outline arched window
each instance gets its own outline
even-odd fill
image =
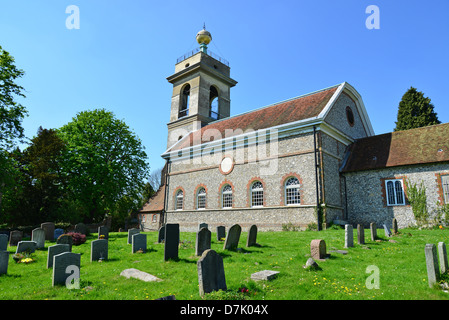
[[[387,201],[387,205],[391,206],[394,205],[405,205],[404,196],[403,186],[402,183],[402,179],[396,179],[392,180],[386,180],[386,189]]]
[[[222,208],[232,208],[233,196],[232,191],[232,187],[228,184],[229,185],[225,185],[222,190]]]
[[[219,116],[219,104],[218,93],[217,89],[213,86],[211,86],[210,89],[210,104],[209,117],[211,117],[213,119],[218,120]]]
[[[300,198],[300,184],[299,180],[295,177],[291,177],[286,180],[285,185],[285,203],[288,205],[295,204],[299,204],[301,203]]]
[[[190,86],[188,83],[183,89],[181,95],[181,103],[179,111],[178,118],[188,116],[190,95]]]
[[[197,195],[197,209],[205,209],[206,207],[206,192],[205,188],[202,187],[198,190]]]
[[[263,198],[264,194],[263,185],[260,181],[257,181],[253,183],[251,187],[251,205],[252,207],[256,207],[263,206]]]
[[[183,192],[184,191],[180,190],[176,193],[175,206],[175,210],[182,210],[183,208]]]

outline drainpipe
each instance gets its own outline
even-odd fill
[[[313,128],[314,142],[314,151],[315,171],[315,175],[316,189],[316,193],[317,213],[317,230],[319,231],[321,230],[321,226],[320,215],[319,213],[321,209],[320,206],[319,192],[318,173],[318,163],[317,158],[316,139],[316,127],[314,124]]]

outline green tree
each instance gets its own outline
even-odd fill
[[[405,130],[427,126],[441,123],[438,119],[437,115],[434,111],[434,107],[430,98],[424,96],[423,92],[417,91],[415,87],[410,87],[410,89],[403,95],[399,105],[396,124],[394,131],[398,131]]]
[[[116,119],[113,113],[102,109],[81,112],[67,124],[57,131],[66,144],[61,169],[67,180],[69,197],[78,201],[83,206],[81,215],[84,222],[93,222],[102,220],[106,214],[113,214],[117,210],[124,210],[122,205],[118,206],[117,203],[132,203],[139,201],[144,179],[148,177],[149,167],[145,150],[140,140],[123,121]]]

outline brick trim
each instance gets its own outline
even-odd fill
[[[234,208],[235,202],[235,188],[231,181],[230,181],[226,179],[219,185],[218,192],[218,208],[222,209],[222,190],[225,185],[230,185],[232,189],[232,208]]]
[[[444,199],[444,194],[443,190],[442,181],[441,177],[444,176],[449,175],[449,172],[442,172],[438,173],[435,173],[437,189],[439,204],[439,205],[443,206],[441,205],[445,204]]]
[[[263,206],[266,206],[266,193],[267,191],[266,184],[263,179],[262,179],[259,177],[254,177],[248,181],[246,188],[247,194],[247,207],[251,208],[252,206],[251,207],[252,198],[251,187],[254,182],[258,181],[262,183],[264,191],[263,196]]]
[[[403,189],[404,195],[404,202],[405,202],[404,206],[410,206],[407,195],[407,185],[406,187],[405,181],[407,178],[408,177],[406,175],[398,176],[384,178],[380,178],[381,187],[381,191],[383,206],[386,207],[392,207],[396,205],[390,206],[388,206],[388,204],[386,194],[385,181],[388,180],[402,180]]]
[[[198,190],[202,187],[205,189],[206,193],[206,199],[205,208],[203,209],[207,209],[208,191],[207,186],[201,183],[197,185],[194,191],[194,200],[193,209],[195,210],[199,209],[197,207],[197,194]]]
[[[179,186],[175,188],[173,194],[173,210],[184,210],[185,207],[186,193],[183,187],[181,186]],[[181,190],[183,192],[183,196],[182,209],[176,209],[176,203],[177,203],[176,199],[176,195],[179,190]]]
[[[280,201],[280,205],[282,206],[286,206],[285,201],[285,184],[287,180],[291,177],[294,177],[298,179],[300,184],[300,205],[304,205],[303,188],[303,182],[302,178],[298,174],[294,172],[291,172],[286,174],[281,178],[280,191],[281,189]]]

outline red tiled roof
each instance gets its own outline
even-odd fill
[[[398,166],[431,163],[449,161],[449,123],[448,123],[395,132],[359,139],[350,146],[349,155],[342,172],[346,172],[375,169]]]
[[[165,191],[165,185],[162,185],[158,190],[149,200],[143,207],[139,212],[140,213],[155,212],[159,212],[163,211],[164,207]]]
[[[235,116],[211,123],[201,129],[201,132],[192,133],[182,141],[173,147],[170,151],[179,150],[187,147],[201,144],[203,142],[209,142],[210,137],[207,137],[207,141],[200,141],[205,130],[212,129],[218,130],[223,138],[233,136],[224,131],[227,129],[235,130],[240,129],[244,132],[248,130],[252,130],[256,131],[260,129],[265,129],[279,125],[310,118],[318,116],[334,94],[338,87],[338,85],[318,92],[296,98],[250,112]]]

